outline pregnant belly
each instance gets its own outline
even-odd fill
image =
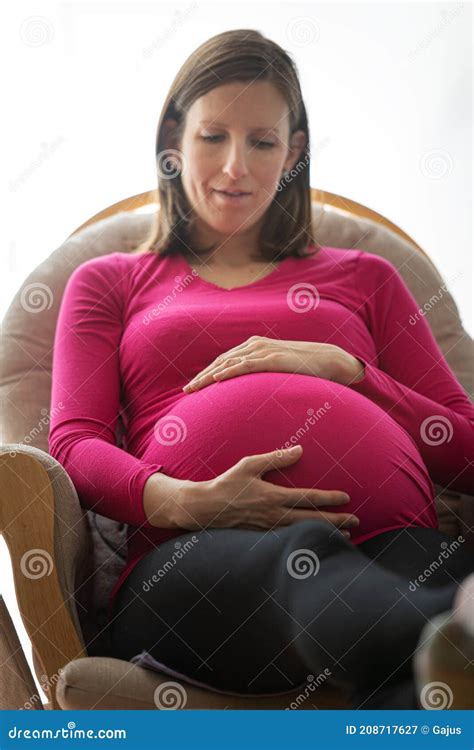
[[[219,475],[243,457],[299,444],[303,446],[303,456],[291,467],[269,471],[262,476],[265,480],[282,486],[346,491],[352,499],[342,506],[323,506],[321,510],[353,513],[359,517],[360,525],[352,534],[353,543],[359,543],[381,531],[409,525],[437,527],[437,519],[433,500],[434,488],[425,465],[413,440],[389,415],[367,398],[345,386],[320,378],[297,374],[279,373],[252,373],[216,383],[196,392],[184,395],[165,416],[158,418],[143,459],[163,464],[163,471],[170,476],[201,482]]]

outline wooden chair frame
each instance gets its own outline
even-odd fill
[[[11,557],[16,597],[23,622],[32,645],[36,673],[41,675],[51,708],[60,709],[55,693],[54,687],[59,671],[70,661],[87,655],[65,599],[54,563],[54,500],[52,487],[46,470],[34,456],[2,450],[0,444],[0,486],[2,490],[0,505],[0,532],[4,537]],[[389,228],[430,259],[411,237],[382,215],[352,200],[326,191],[311,189],[312,199],[355,217],[368,218]],[[122,200],[101,211],[79,226],[70,236],[74,235],[93,223],[122,211],[132,211],[157,202],[157,191],[151,190]],[[53,562],[51,573],[35,580],[27,577],[21,572],[21,562],[25,553],[36,548],[46,552]]]

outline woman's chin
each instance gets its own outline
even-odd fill
[[[254,223],[251,219],[253,218],[251,212],[249,212],[249,225],[248,227],[243,219],[243,213],[238,211],[230,209],[225,209],[214,213],[206,219],[206,223],[210,230],[218,234],[225,236],[236,236],[243,233],[251,227]],[[240,220],[237,220],[237,213],[238,215]]]

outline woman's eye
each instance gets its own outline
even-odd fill
[[[202,140],[206,142],[212,143],[216,143],[218,139],[220,139],[224,136],[218,135],[212,135],[208,136],[201,136]],[[259,141],[254,143],[254,145],[260,148],[272,148],[275,144],[271,142]]]

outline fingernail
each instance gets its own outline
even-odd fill
[[[300,450],[302,446],[300,445],[295,445],[297,446],[293,446],[287,450],[289,450],[289,452],[295,452]]]
[[[349,520],[349,524],[352,526],[356,526],[359,525],[360,522],[358,518],[352,518]]]
[[[346,538],[350,538],[351,536],[349,532],[347,531],[343,531],[342,533]]]

